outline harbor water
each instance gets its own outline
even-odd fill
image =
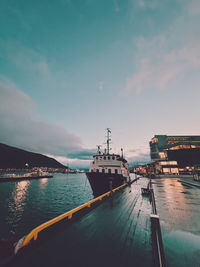
[[[0,183],[0,210],[1,214],[0,225],[0,239],[8,236],[11,231],[14,232],[15,236],[20,238],[26,234],[34,228],[42,223],[78,206],[94,198],[88,181],[84,173],[72,174],[63,174],[55,173],[53,178],[44,178],[36,180],[26,180],[18,182],[12,182]]]

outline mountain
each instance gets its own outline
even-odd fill
[[[35,167],[40,167],[59,168],[64,168],[66,169],[67,167],[63,165],[54,159],[43,155],[42,154],[30,152],[10,146],[0,143],[0,169],[11,168],[17,169],[21,169],[25,168],[25,164],[28,163],[30,168]]]

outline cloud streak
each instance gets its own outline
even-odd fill
[[[77,151],[74,153],[69,153],[68,156],[69,158],[74,159],[87,160],[91,160],[93,155],[97,152],[94,150],[83,150],[81,151]]]
[[[44,154],[55,158],[64,164],[69,164],[75,167],[79,166],[88,167],[92,158],[96,151],[95,149],[89,149],[83,148],[81,139],[77,136],[68,132],[64,127],[38,120],[34,114],[35,105],[31,98],[26,94],[17,88],[15,84],[1,77],[0,78],[0,123],[1,127],[0,136],[0,142],[27,150]],[[139,149],[140,150],[129,151],[127,156],[131,161],[144,160],[149,157]]]
[[[186,12],[188,12],[188,14],[193,15],[199,15],[200,13],[200,4],[199,0],[193,0],[189,1],[188,5],[187,3],[185,10],[186,8]]]
[[[176,82],[180,75],[183,74],[189,70],[199,68],[200,64],[200,57],[199,59],[200,52],[199,47],[196,43],[183,47],[180,51],[179,49],[171,51],[170,53],[166,53],[161,56],[159,60],[155,62],[153,57],[149,58],[141,59],[139,64],[140,66],[138,72],[135,73],[132,78],[128,79],[126,85],[126,90],[129,91],[133,90],[138,93],[148,88],[151,89],[161,89],[161,90],[165,89],[169,86]]]
[[[146,163],[147,163],[151,161],[149,153],[138,153],[140,154],[135,155],[137,156],[127,157],[128,161],[130,164],[131,166],[132,164],[133,163],[139,162]]]
[[[139,147],[141,148],[132,149],[128,151],[127,151],[126,155],[127,153],[127,158],[130,163],[137,162],[149,162],[150,160],[150,155],[149,148],[145,147]]]
[[[15,85],[7,81],[1,79],[0,84],[0,123],[1,127],[0,136],[0,142],[10,145],[16,146],[25,149],[46,154],[52,154],[56,155],[65,156],[69,154],[73,155],[74,159],[76,151],[80,157],[83,149],[81,139],[77,136],[70,133],[63,127],[45,122],[37,120],[34,114],[33,110],[34,104],[30,97],[18,89],[17,89]],[[84,150],[83,154],[83,158],[86,157],[86,151]]]
[[[133,91],[139,93],[145,90],[163,90],[175,87],[181,84],[182,77],[188,72],[200,70],[200,30],[196,27],[191,27],[194,18],[192,14],[199,11],[200,5],[198,1],[192,1],[184,10],[185,13],[174,21],[170,26],[165,35],[159,35],[155,36],[150,40],[142,37],[134,39],[136,50],[140,56],[138,57],[137,66],[138,66],[131,77],[126,80],[125,90],[129,92]]]
[[[2,52],[3,57],[6,59],[18,68],[19,68],[27,73],[31,73],[38,76],[43,79],[49,79],[51,74],[50,70],[49,65],[46,58],[38,52],[28,47],[24,46],[20,43],[14,40],[7,40],[7,41],[0,39],[0,48]]]

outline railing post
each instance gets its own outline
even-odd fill
[[[157,267],[166,267],[166,262],[164,248],[162,238],[162,234],[161,230],[159,217],[157,214],[156,204],[155,200],[154,191],[152,187],[151,178],[149,184],[149,185],[151,193],[151,198],[153,215],[152,213],[150,217],[151,218],[151,222],[152,238],[152,242],[154,255],[155,265]]]
[[[66,217],[69,219],[73,218],[72,217],[72,214],[70,214]]]
[[[150,216],[151,220],[152,236],[153,240],[152,240],[154,251],[154,257],[156,266],[161,267],[166,267],[166,261],[165,256],[163,243],[162,239],[162,235],[160,225],[159,217],[157,214],[153,214]]]
[[[34,240],[37,240],[38,234],[38,232],[35,232],[34,235]]]
[[[109,182],[110,196],[112,196],[112,195],[113,191],[112,193],[113,185],[112,180],[109,181]]]

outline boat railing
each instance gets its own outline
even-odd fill
[[[42,224],[35,228],[28,234],[24,237],[19,240],[15,247],[14,252],[16,255],[20,248],[27,246],[32,240],[37,240],[38,236],[38,233],[44,230],[54,224],[66,218],[71,219],[73,214],[77,213],[78,211],[82,210],[87,207],[91,208],[91,204],[96,203],[94,202],[100,201],[104,198],[108,196],[112,195],[112,193],[117,191],[121,189],[126,186],[127,186],[127,183],[124,184],[112,190],[113,191],[109,191],[90,201],[71,210],[61,215]]]

